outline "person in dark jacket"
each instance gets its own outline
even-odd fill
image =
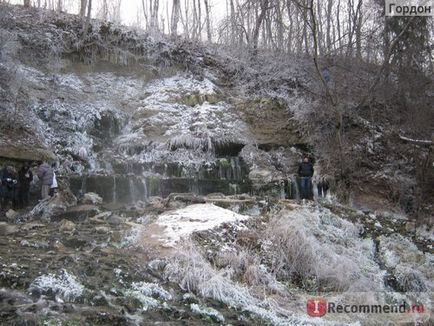
[[[13,207],[17,206],[16,205],[16,183],[17,185],[16,170],[11,166],[6,166],[2,171],[2,176],[1,180],[2,186],[2,197],[3,201],[2,206],[7,206],[11,200]]]
[[[301,196],[302,199],[308,199],[310,198],[311,190],[311,179],[314,173],[314,171],[313,164],[310,162],[308,157],[304,157],[303,161],[299,164],[298,174],[300,178]]]
[[[5,189],[5,185],[3,183],[3,175],[4,169],[3,167],[0,171],[0,204],[2,208],[4,204]]]
[[[29,202],[29,195],[30,185],[33,179],[33,175],[31,170],[30,169],[30,165],[26,162],[19,171],[18,174],[18,204],[20,207],[24,207],[28,206]]]
[[[41,199],[45,199],[49,197],[49,191],[53,181],[53,172],[54,172],[51,166],[46,162],[39,162],[39,165],[37,173],[38,177],[41,181],[42,186],[41,189]]]

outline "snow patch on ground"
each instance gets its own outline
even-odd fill
[[[185,207],[185,208],[161,214],[155,223],[164,228],[163,235],[165,239],[162,240],[165,246],[174,247],[178,244],[180,240],[186,238],[194,232],[208,230],[212,229],[224,223],[231,223],[248,219],[249,216],[238,214],[226,209],[216,206],[213,204],[196,204]]]

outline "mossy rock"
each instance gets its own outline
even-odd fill
[[[229,168],[230,166],[230,162],[226,159],[224,158],[219,160],[220,165],[224,168]]]
[[[185,95],[175,100],[176,103],[178,103],[186,105],[191,107],[195,107],[197,105],[202,105],[204,102],[208,102],[210,104],[215,104],[219,102],[221,100],[219,95],[214,93],[215,94],[201,94],[196,92],[194,93]]]
[[[0,147],[0,157],[13,160],[28,161],[54,161],[55,157],[54,153],[46,149],[38,148],[19,147],[15,146],[5,145]]]
[[[235,106],[236,110],[240,113],[241,118],[249,125],[259,144],[275,144],[279,146],[287,146],[307,143],[303,137],[301,131],[301,127],[295,119],[293,113],[287,109],[287,105],[283,100],[270,97],[259,97],[257,98],[239,102]]]

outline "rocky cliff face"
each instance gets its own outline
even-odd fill
[[[95,23],[90,34],[83,41],[78,34],[81,25],[72,17],[49,17],[41,21],[35,11],[22,18],[22,12],[7,6],[3,26],[2,77],[2,106],[6,112],[2,137],[2,157],[17,159],[33,159],[48,158],[58,162],[59,174],[69,180],[74,193],[95,191],[108,201],[118,200],[131,201],[151,195],[167,196],[170,192],[193,192],[204,194],[213,192],[234,193],[258,191],[271,182],[271,187],[287,181],[287,175],[295,172],[300,153],[299,148],[306,145],[287,103],[275,96],[259,93],[255,96],[245,94],[242,90],[230,85],[231,75],[220,56],[214,57],[205,49],[192,49],[193,45],[167,43],[104,23]],[[302,95],[293,98],[298,102],[304,102]]]

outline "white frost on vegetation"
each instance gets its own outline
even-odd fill
[[[236,143],[247,143],[252,137],[248,127],[240,118],[232,106],[220,98],[215,86],[209,79],[198,80],[187,74],[179,74],[171,77],[157,80],[146,86],[139,104],[133,115],[131,124],[116,141],[118,148],[128,156],[129,148],[145,147],[140,152],[135,154],[134,159],[144,162],[183,162],[187,165],[210,160],[213,158],[215,144]]]
[[[434,285],[432,280],[434,279],[434,255],[428,252],[424,253],[417,248],[417,246],[408,239],[398,234],[393,234],[390,236],[382,236],[380,239],[379,252],[380,250],[380,257],[388,269],[392,270],[399,284],[404,291],[419,292],[434,291]]]
[[[145,229],[145,226],[141,224],[132,224],[132,225],[131,229],[127,232],[125,234],[123,238],[121,243],[121,247],[128,247],[132,245],[134,245],[140,242],[140,237],[143,233]]]
[[[416,245],[408,239],[399,234],[393,234],[390,236],[382,236],[380,239],[380,247],[379,247],[381,256],[387,268],[395,268],[399,264],[403,262],[409,263],[417,266],[425,261],[425,257],[423,253],[419,251]]]
[[[74,275],[70,274],[65,270],[63,270],[58,274],[52,274],[52,273],[40,276],[33,281],[29,288],[30,293],[35,289],[39,289],[42,293],[46,293],[51,291],[61,298],[66,301],[73,301],[82,295],[85,289],[83,285],[78,281]]]
[[[256,316],[275,325],[330,325],[331,323],[324,321],[317,321],[299,316],[297,316],[292,312],[281,307],[278,302],[268,297],[259,298],[253,295],[248,287],[242,285],[232,280],[229,274],[225,269],[219,270],[212,266],[197,250],[191,246],[188,248],[181,248],[173,256],[169,264],[166,266],[164,274],[169,281],[178,283],[182,289],[188,292],[192,292],[202,297],[217,300],[231,307]]]
[[[170,95],[178,96],[180,91],[191,93],[210,94],[214,94],[214,84],[210,80],[206,79],[200,81],[186,75],[179,74],[174,76],[163,79],[156,80],[147,86],[147,91],[153,93],[153,94],[146,99],[151,100],[166,100],[170,99]],[[159,96],[163,95],[163,97]]]
[[[318,284],[322,284],[323,290],[336,291],[380,291],[384,289],[382,277],[383,273],[374,259],[375,247],[372,239],[363,239],[359,237],[359,231],[356,225],[335,215],[327,209],[320,209],[316,207],[301,207],[291,211],[283,211],[271,221],[266,231],[267,235],[263,244],[263,249],[277,273],[286,277],[293,275],[300,275],[312,290],[318,290]]]
[[[224,323],[225,320],[223,315],[217,310],[213,308],[200,306],[197,304],[194,303],[190,304],[190,310],[194,313],[204,317],[208,317],[212,319],[221,323]]]
[[[249,218],[249,216],[238,214],[230,210],[219,207],[213,204],[194,204],[181,209],[167,212],[160,215],[155,223],[165,228],[161,240],[165,246],[170,246],[175,247],[176,245],[181,239],[186,238],[194,232],[208,230],[212,229],[224,223],[231,223],[244,220]]]
[[[133,282],[130,289],[129,289],[124,293],[128,296],[133,297],[140,301],[142,305],[142,309],[145,311],[149,309],[162,307],[166,301],[172,300],[172,296],[169,292],[164,289],[159,285],[155,283],[141,282]]]

